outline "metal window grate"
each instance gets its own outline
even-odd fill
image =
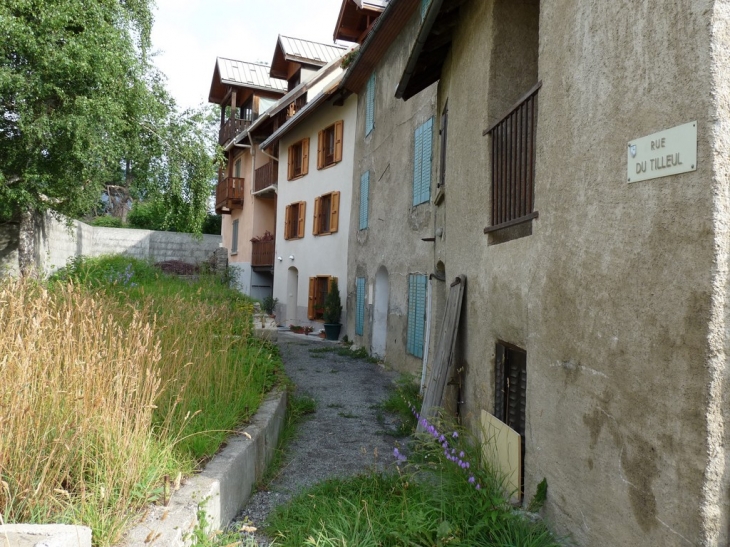
[[[541,86],[541,81],[527,93],[509,112],[506,116],[483,133],[491,135],[492,172],[491,191],[491,226],[484,229],[485,233],[526,222],[538,216],[534,209],[535,157],[535,143],[538,102],[537,94]]]

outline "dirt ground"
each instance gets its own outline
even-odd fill
[[[316,400],[316,412],[299,425],[297,436],[288,447],[283,465],[274,479],[264,491],[256,492],[231,527],[239,530],[245,523],[259,528],[274,507],[287,501],[299,491],[327,478],[352,475],[371,469],[392,465],[395,440],[386,433],[394,418],[378,409],[378,405],[387,397],[398,375],[378,364],[318,350],[335,347],[332,342],[326,342],[314,337],[280,332],[278,342],[287,375],[296,386],[296,395],[310,396]],[[244,545],[270,546],[271,541],[258,531],[252,534],[244,533],[249,539]]]

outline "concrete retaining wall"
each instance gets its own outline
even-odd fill
[[[70,258],[83,255],[92,257],[108,254],[124,254],[142,259],[150,259],[156,262],[170,260],[179,260],[190,263],[198,263],[208,260],[221,243],[221,236],[203,234],[202,239],[195,239],[191,234],[120,228],[94,227],[78,221],[66,222],[47,215],[39,218],[36,227],[36,265],[39,271],[48,274],[64,266]],[[18,237],[19,225],[15,223],[0,224],[0,273],[18,275]]]

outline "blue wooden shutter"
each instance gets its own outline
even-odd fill
[[[366,104],[365,127],[365,135],[368,136],[374,127],[374,114],[375,92],[375,74],[373,73],[367,82],[366,93]]]
[[[431,0],[421,0],[421,10],[420,8],[421,15],[421,19],[424,19],[427,11],[430,4]]]
[[[409,274],[409,283],[408,314],[407,341],[407,352],[417,357],[422,358],[425,338],[425,325],[426,319],[425,315],[427,290],[427,275]]]
[[[413,206],[426,202],[430,201],[431,177],[432,153],[433,127],[433,117],[416,129],[414,140],[414,167],[413,190]]]
[[[364,331],[365,303],[365,277],[358,277],[356,280],[356,317],[355,334],[361,336],[363,335]]]
[[[413,204],[414,206],[420,203],[421,193],[422,168],[423,158],[423,126],[419,126],[415,131],[414,140],[414,165],[413,188]]]
[[[367,229],[369,220],[368,216],[369,202],[369,171],[367,171],[361,175],[360,190],[360,198],[359,221],[359,230]]]

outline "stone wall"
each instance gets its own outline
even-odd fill
[[[70,258],[83,255],[91,257],[109,254],[123,254],[156,262],[171,260],[178,260],[190,263],[206,262],[221,244],[221,236],[211,235],[204,235],[199,240],[190,234],[121,228],[94,227],[78,221],[67,223],[47,215],[38,219],[36,227],[36,264],[38,269],[47,275],[64,266]],[[0,273],[12,275],[18,275],[18,235],[19,225],[15,223],[0,224]]]

